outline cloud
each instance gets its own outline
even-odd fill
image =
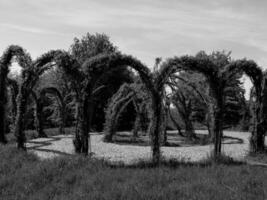
[[[0,27],[1,27],[9,29],[14,29],[18,31],[26,32],[36,34],[47,34],[51,35],[49,34],[56,35],[63,35],[65,34],[49,30],[42,29],[40,28],[32,27],[17,25],[4,23],[0,23]]]
[[[150,66],[154,64],[154,58],[158,56],[164,57],[188,53],[194,53],[203,49],[208,51],[225,49],[234,51],[234,55],[241,55],[248,56],[263,65],[267,65],[267,61],[264,55],[267,51],[267,28],[265,25],[265,20],[267,16],[265,9],[267,5],[266,1],[260,0],[256,1],[246,0],[222,0],[218,1],[210,0],[193,0],[189,1],[185,0],[170,0],[166,1],[158,0],[133,0],[125,1],[115,0],[111,1],[107,0],[90,1],[86,0],[59,0],[55,1],[51,0],[29,0],[25,1],[17,0],[1,0],[0,5],[0,28],[7,30],[0,32],[1,38],[10,39],[9,43],[14,43],[14,37],[10,37],[10,32],[19,31],[21,35],[18,39],[22,38],[25,43],[32,47],[31,51],[41,53],[41,46],[47,49],[55,46],[64,47],[69,46],[74,36],[80,37],[87,32],[93,33],[98,32],[103,32],[109,35],[114,42],[123,52],[133,54],[143,60]],[[37,45],[27,44],[32,42],[28,37],[27,33],[42,35],[41,45]]]

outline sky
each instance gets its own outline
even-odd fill
[[[63,49],[68,50],[73,41],[74,36],[80,38],[88,32],[92,34],[97,33],[106,33],[121,52],[135,56],[147,65],[153,67],[155,58],[160,57],[164,58],[188,54],[193,55],[202,49],[208,53],[219,50],[232,51],[233,59],[246,58],[255,60],[257,64],[265,69],[267,68],[267,1],[261,0],[157,0],[72,0],[0,0],[0,54],[9,44],[17,44],[23,46],[34,58],[52,49]]]

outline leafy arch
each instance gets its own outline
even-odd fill
[[[16,45],[12,45],[7,48],[3,54],[0,59],[0,142],[2,143],[6,143],[7,141],[5,137],[5,132],[6,114],[5,107],[6,109],[7,97],[7,90],[6,92],[7,84],[7,76],[9,72],[9,68],[11,64],[13,58],[16,58],[16,60],[22,68],[22,72],[23,71],[27,70],[28,66],[27,64],[31,61],[30,57],[25,51],[22,47]]]
[[[40,93],[40,98],[42,99],[46,94],[50,94],[54,96],[57,100],[57,102],[59,106],[60,119],[59,126],[59,133],[61,134],[65,134],[64,128],[65,126],[65,110],[66,106],[64,102],[64,100],[60,92],[57,88],[53,87],[46,87],[48,88],[43,88]]]
[[[251,111],[253,112],[252,117],[253,115],[253,120],[252,135],[250,139],[250,150],[253,152],[259,152],[264,151],[265,135],[267,131],[267,120],[266,122],[267,111],[266,106],[267,108],[267,86],[266,81],[267,77],[266,72],[261,71],[263,70],[253,61],[244,59],[235,62],[228,66],[228,70],[234,71],[245,74],[249,77],[253,85],[253,88],[250,93],[252,101],[252,94],[255,98],[254,107]]]
[[[16,118],[15,134],[17,138],[18,148],[26,149],[24,145],[26,140],[26,138],[23,130],[24,118],[24,114],[26,110],[27,106],[27,99],[42,74],[49,69],[54,66],[58,66],[66,75],[70,80],[72,84],[78,86],[81,78],[79,71],[77,67],[77,62],[69,56],[67,52],[59,50],[51,51],[44,54],[38,58],[34,61],[30,60],[27,64],[28,68],[22,74],[23,80],[19,91],[18,98],[17,97],[18,103],[17,110],[18,110]],[[76,91],[80,91],[77,88]]]
[[[60,115],[59,132],[60,134],[64,134],[65,120],[65,104],[63,100],[63,98],[60,92],[57,88],[53,87],[46,87],[37,92],[33,91],[30,93],[35,103],[36,107],[35,111],[36,123],[36,128],[38,133],[38,137],[47,137],[43,129],[43,113],[42,115],[43,109],[43,102],[45,95],[50,94],[54,96],[57,100],[57,101],[59,108]]]
[[[157,88],[152,75],[149,69],[143,64],[138,60],[132,57],[127,55],[117,54],[111,54],[109,55],[103,55],[97,56],[85,62],[83,66],[83,70],[88,78],[85,89],[83,98],[84,100],[84,105],[83,122],[88,121],[88,114],[86,111],[88,107],[88,101],[85,99],[90,99],[92,93],[92,89],[95,83],[103,73],[105,73],[117,67],[130,67],[134,69],[138,72],[141,79],[147,89],[152,101],[151,106],[152,116],[152,120],[149,132],[151,136],[152,140],[152,157],[154,163],[159,163],[160,159],[160,140],[161,124],[162,104],[160,93]],[[84,122],[82,134],[84,138],[88,138],[89,126]],[[96,76],[91,76],[92,73]]]
[[[123,84],[119,89],[113,96],[110,101],[108,105],[106,113],[105,126],[105,141],[109,142],[112,141],[112,136],[116,133],[116,129],[118,122],[118,120],[122,113],[130,102],[132,102],[134,106],[134,108],[136,112],[136,117],[134,125],[133,135],[136,137],[140,124],[141,113],[145,108],[144,106],[148,99],[144,94],[144,88],[143,84],[139,83],[133,83],[131,84]]]
[[[112,138],[116,131],[118,120],[121,114],[128,104],[131,102],[135,92],[132,89],[129,84],[123,84],[119,89],[113,96],[111,99],[107,109],[105,117],[106,117],[105,122],[104,128],[105,134],[106,134],[104,139],[108,142],[112,141]]]
[[[16,116],[17,110],[17,104],[16,100],[19,90],[19,85],[17,81],[13,79],[9,78],[8,78],[7,82],[9,87],[10,87],[11,94],[12,108],[13,122],[14,124]]]
[[[210,86],[210,92],[213,99],[213,104],[215,108],[214,111],[214,122],[212,130],[213,130],[215,136],[214,147],[214,154],[215,158],[221,154],[221,146],[222,128],[223,124],[222,120],[224,103],[224,97],[223,93],[229,76],[233,76],[234,72],[227,70],[223,71],[213,62],[204,53],[200,53],[196,56],[188,56],[176,57],[169,59],[164,63],[161,69],[161,74],[163,75],[158,77],[158,82],[162,85],[171,74],[174,74],[180,71],[194,71],[203,74],[207,79]]]

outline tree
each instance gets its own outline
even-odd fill
[[[173,93],[172,100],[173,104],[178,111],[180,115],[183,120],[185,127],[185,134],[189,139],[193,139],[196,138],[196,137],[193,126],[192,119],[192,114],[193,110],[192,105],[192,98],[187,94],[185,94],[189,92],[184,88],[183,90],[181,89],[176,91],[174,95]]]

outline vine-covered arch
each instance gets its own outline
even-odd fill
[[[53,87],[46,87],[37,92],[31,91],[31,95],[33,98],[35,102],[36,107],[35,111],[36,123],[36,128],[38,133],[38,137],[47,137],[47,136],[44,131],[43,126],[43,113],[42,115],[43,109],[43,103],[44,97],[48,94],[52,95],[56,98],[58,106],[59,106],[60,119],[59,126],[59,132],[60,134],[64,134],[65,120],[65,104],[62,96],[60,92],[57,88]]]
[[[57,100],[58,106],[59,104],[60,114],[60,119],[61,119],[59,123],[59,133],[61,134],[65,134],[65,129],[64,131],[65,125],[65,112],[66,106],[62,95],[58,89],[54,87],[46,87],[48,88],[43,88],[40,93],[40,97],[43,98],[46,94],[50,94],[54,96]]]
[[[13,79],[9,78],[8,78],[7,82],[10,89],[11,100],[12,104],[12,122],[15,123],[15,121],[17,110],[17,104],[16,100],[19,90],[19,85],[17,81]]]
[[[105,120],[104,133],[105,131],[105,141],[110,142],[111,142],[113,137],[116,132],[117,124],[118,126],[118,121],[122,113],[129,104],[131,101],[133,104],[134,108],[136,112],[136,118],[134,124],[133,130],[133,134],[134,138],[137,137],[138,132],[140,125],[141,116],[142,112],[146,109],[144,105],[148,105],[149,99],[145,93],[143,84],[135,82],[136,83],[128,84],[123,84],[119,89],[112,97],[109,103],[106,111]]]
[[[208,82],[210,86],[210,92],[213,100],[214,110],[214,123],[211,129],[214,133],[212,134],[215,136],[214,141],[214,154],[215,158],[221,154],[221,143],[223,122],[222,120],[224,105],[224,90],[227,84],[228,78],[236,74],[236,72],[229,70],[225,67],[222,69],[209,59],[209,57],[201,53],[196,56],[189,56],[175,57],[167,60],[163,65],[160,73],[164,75],[158,77],[158,82],[162,85],[170,75],[182,71],[194,71],[202,74],[206,77]]]
[[[6,143],[7,141],[5,137],[5,135],[6,111],[5,111],[7,100],[7,89],[6,91],[8,79],[7,81],[7,76],[9,72],[9,68],[11,65],[12,59],[15,57],[17,61],[22,68],[22,72],[26,70],[28,67],[28,63],[32,61],[30,57],[25,51],[22,47],[16,45],[12,45],[7,48],[3,54],[0,59],[0,142],[2,143]]]
[[[151,125],[149,130],[152,140],[152,157],[154,163],[159,163],[160,159],[160,140],[161,124],[162,104],[160,93],[157,88],[152,75],[149,69],[143,64],[138,60],[132,57],[127,55],[117,54],[111,54],[109,55],[100,55],[88,60],[83,66],[83,70],[88,77],[89,77],[86,86],[83,97],[84,101],[83,107],[84,112],[82,117],[84,122],[89,120],[87,110],[89,101],[86,99],[90,99],[92,94],[92,89],[94,88],[94,84],[100,76],[109,71],[117,67],[130,67],[134,69],[138,72],[141,79],[150,94],[152,103],[151,102],[152,120]],[[88,137],[89,126],[85,123],[84,124],[82,134],[86,141]],[[90,75],[94,74],[94,76]],[[99,74],[99,76],[96,75]]]
[[[75,59],[71,59],[68,53],[64,51],[58,50],[54,51],[50,51],[33,61],[28,53],[22,48],[18,46],[13,45],[6,50],[1,58],[0,67],[0,142],[6,143],[5,134],[5,121],[6,117],[5,114],[6,96],[7,76],[11,62],[13,57],[15,57],[18,63],[22,68],[22,80],[19,86],[17,98],[17,108],[15,124],[15,135],[17,139],[17,144],[18,148],[25,149],[25,144],[26,138],[24,132],[24,115],[27,108],[27,100],[31,92],[38,81],[41,74],[55,65],[59,66],[66,75],[70,78],[72,82],[76,82],[73,85],[77,93],[79,90],[74,86],[79,86],[80,80],[84,77],[80,72],[77,67],[77,63]]]
[[[253,152],[260,152],[264,151],[265,135],[267,131],[267,108],[266,110],[267,104],[267,75],[254,61],[250,60],[242,59],[244,60],[239,60],[229,65],[227,70],[232,71],[236,71],[236,73],[243,73],[249,77],[253,85],[253,89],[250,95],[254,94],[253,95],[255,98],[253,113],[253,122],[252,135],[250,139],[250,150]]]
[[[114,133],[115,135],[116,131],[118,120],[120,116],[123,111],[132,100],[134,95],[135,95],[135,91],[133,91],[129,84],[123,84],[119,89],[112,97],[109,103],[105,116],[105,123],[104,128],[105,136],[104,140],[111,143]]]

